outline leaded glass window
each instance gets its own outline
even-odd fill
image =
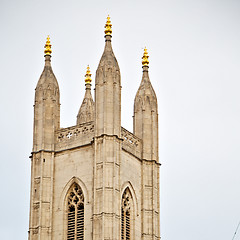
[[[122,196],[121,213],[121,239],[124,240],[130,240],[131,238],[131,216],[132,209],[131,203],[132,201],[130,192],[128,188],[124,191],[124,192]]]
[[[68,203],[67,210],[67,221],[68,227],[67,236],[67,240],[84,240],[84,196],[81,187],[75,183],[74,183],[71,188],[68,195],[67,200],[67,205]]]

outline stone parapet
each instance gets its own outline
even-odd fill
[[[89,144],[93,140],[94,134],[94,121],[66,128],[61,128],[60,130],[56,131],[55,138],[55,151],[61,151],[66,150],[84,145]]]
[[[142,144],[142,140],[134,135],[134,134],[125,129],[126,128],[121,127],[121,134],[123,141],[122,148],[126,151],[130,153],[139,158],[141,158]]]
[[[88,144],[90,144],[94,137],[94,121],[66,128],[61,128],[60,130],[56,131],[55,138],[55,151],[62,151]],[[123,140],[122,147],[124,150],[130,153],[139,158],[141,158],[142,142],[142,140],[134,135],[134,134],[125,129],[126,128],[121,127],[121,135]]]

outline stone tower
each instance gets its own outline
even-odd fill
[[[78,113],[76,125],[68,128],[60,128],[60,99],[58,83],[51,67],[51,44],[48,36],[45,48],[45,67],[35,90],[33,151],[31,157],[31,185],[30,208],[29,240],[138,240],[160,240],[159,175],[158,142],[158,124],[157,99],[148,74],[149,62],[146,48],[142,59],[143,69],[143,76],[134,101],[133,134],[121,126],[121,82],[120,69],[111,45],[112,27],[109,16],[105,26],[105,47],[96,72],[94,102],[91,93],[91,85],[92,81],[89,66],[85,78],[86,89],[84,98]]]

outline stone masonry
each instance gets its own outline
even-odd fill
[[[148,73],[148,56],[145,48],[143,59],[143,76],[134,101],[133,134],[121,126],[121,79],[119,66],[112,49],[111,41],[112,35],[110,18],[108,18],[105,28],[105,48],[96,72],[94,102],[91,93],[91,75],[89,70],[86,75],[86,93],[78,113],[76,125],[68,128],[60,128],[60,93],[58,83],[51,66],[51,47],[49,37],[45,47],[45,65],[35,90],[33,148],[31,158],[31,184],[30,207],[29,240],[68,240],[72,239],[99,240],[118,240],[123,239],[140,240],[160,240],[159,171],[160,166],[158,156],[158,111],[156,95],[150,81]]]

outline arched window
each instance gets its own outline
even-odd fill
[[[67,197],[67,240],[83,240],[84,238],[84,196],[82,190],[79,185],[78,186],[75,182],[70,189],[70,190]]]
[[[122,196],[121,211],[121,239],[124,240],[130,240],[131,238],[132,221],[133,215],[132,197],[129,188],[126,188]]]

